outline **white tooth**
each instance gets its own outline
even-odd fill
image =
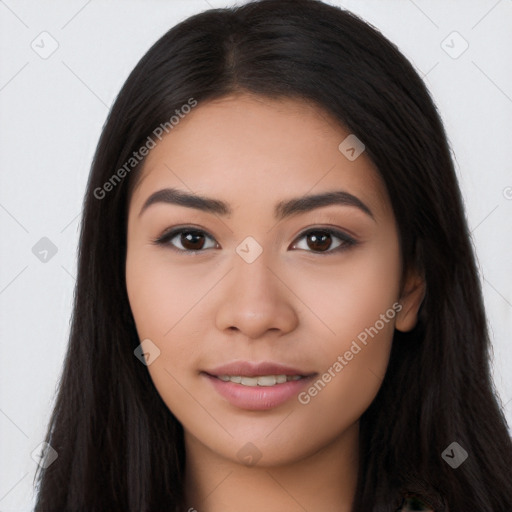
[[[258,377],[241,377],[241,384],[248,386],[256,386],[258,383]]]
[[[276,377],[271,375],[272,376],[261,376],[257,378],[257,382],[259,386],[272,386],[276,384]]]
[[[248,386],[265,386],[269,387],[277,384],[281,384],[290,381],[295,381],[301,379],[302,377],[297,375],[293,376],[279,375],[271,375],[259,376],[255,377],[239,376],[219,375],[218,378],[225,382],[231,381],[229,382],[237,383]]]

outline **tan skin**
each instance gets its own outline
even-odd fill
[[[424,293],[423,281],[411,271],[400,288],[403,269],[396,223],[387,193],[377,171],[364,151],[354,162],[347,159],[337,148],[349,133],[324,112],[300,100],[276,100],[241,94],[199,104],[149,153],[129,205],[126,275],[128,295],[140,340],[149,338],[162,352],[147,368],[160,396],[184,427],[186,455],[186,505],[200,512],[233,512],[243,510],[348,512],[353,502],[357,479],[359,418],[374,399],[387,368],[394,328],[404,331],[413,329]],[[306,406],[294,398],[274,408],[258,412],[235,407],[218,394],[199,372],[230,361],[274,361],[322,374],[350,347],[352,341],[398,301],[403,308]],[[374,218],[355,206],[335,204],[296,214],[277,222],[272,212],[279,201],[342,189],[359,198],[372,212]],[[151,193],[168,187],[221,200],[231,205],[232,215],[224,216],[164,202],[154,203],[138,215]],[[323,245],[314,245],[309,234],[330,227],[349,235],[359,243],[336,252],[345,242],[332,234]],[[163,245],[152,243],[171,227],[200,229],[203,236],[192,244],[179,234]],[[264,249],[261,255],[250,264],[240,257],[235,248],[249,235]],[[250,441],[262,455],[257,464],[247,467],[237,454]],[[202,252],[189,252],[198,246]]]

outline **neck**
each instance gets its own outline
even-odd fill
[[[359,453],[358,446],[359,424],[355,423],[340,436],[317,451],[301,459],[277,465],[265,466],[262,459],[257,465],[247,466],[212,451],[189,433],[185,432],[186,461],[185,484],[186,510],[192,512],[238,512],[242,510],[258,510],[300,512],[307,510],[322,510],[322,512],[350,512],[356,491]]]

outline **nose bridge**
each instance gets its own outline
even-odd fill
[[[253,240],[243,241],[236,249],[237,256],[234,260],[234,266],[232,279],[234,280],[234,287],[232,288],[233,298],[235,298],[237,303],[244,304],[244,307],[253,308],[263,312],[263,307],[273,305],[282,298],[280,291],[277,286],[279,282],[271,269],[275,265],[271,260],[271,251],[267,250],[263,251],[263,248]]]
[[[275,267],[280,268],[272,260],[272,250],[265,250],[253,237],[248,237],[236,247],[236,253],[233,258],[233,267],[220,300],[217,311],[217,327],[221,330],[235,328],[250,338],[256,338],[262,335],[267,329],[277,329],[285,331],[292,329],[296,321],[296,316],[286,288],[277,277]]]

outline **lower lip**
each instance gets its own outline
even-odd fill
[[[223,381],[206,373],[202,373],[211,383],[216,391],[234,406],[242,409],[253,410],[267,410],[278,406],[284,403],[293,397],[298,395],[302,389],[309,383],[313,376],[307,377],[294,381],[288,381],[284,383],[271,386],[246,386],[228,381]]]

